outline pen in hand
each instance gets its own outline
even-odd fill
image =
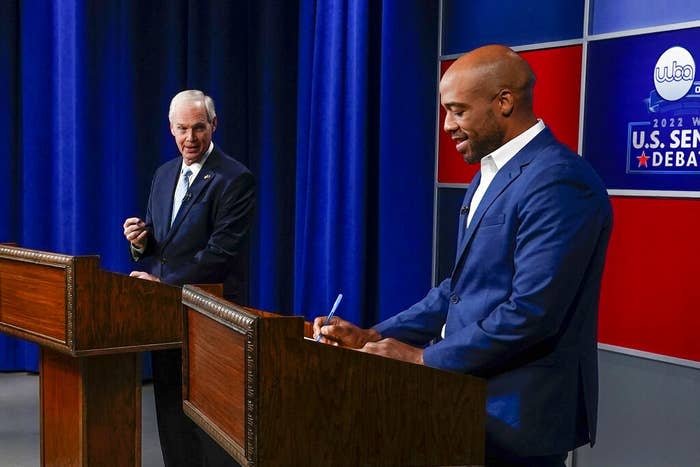
[[[343,297],[342,293],[337,295],[337,297],[333,305],[331,310],[326,319],[323,325],[324,326],[328,324],[335,313],[339,305],[339,304]],[[317,343],[320,339],[322,335],[319,333],[320,334],[315,339]]]

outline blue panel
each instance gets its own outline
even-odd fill
[[[593,42],[589,43],[583,147],[583,156],[593,164],[609,189],[695,191],[700,191],[700,83],[696,71],[700,61],[700,28],[696,28]]]
[[[512,46],[582,38],[583,34],[584,0],[541,0],[537,2],[530,2],[519,0],[484,1],[444,0],[442,16],[443,34],[442,55],[448,55],[465,52],[479,46],[492,43],[499,43]]]
[[[466,190],[461,188],[440,188],[438,192],[437,231],[437,267],[436,282],[438,283],[450,275],[453,268],[455,260],[459,213]]]
[[[682,22],[700,19],[700,1],[694,0],[592,0],[590,18],[590,34],[596,34]]]

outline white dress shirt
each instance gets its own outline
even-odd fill
[[[492,152],[486,156],[481,161],[481,178],[480,183],[475,192],[470,204],[467,222],[468,227],[474,214],[488,187],[500,169],[545,128],[543,121],[539,118],[537,122],[527,130]]]
[[[211,141],[209,147],[199,161],[195,162],[188,166],[184,162],[184,157],[181,167],[180,175],[182,175],[188,167],[192,172],[189,178],[189,186],[191,186],[207,160],[213,150],[214,146],[213,141]]]

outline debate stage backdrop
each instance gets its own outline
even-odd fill
[[[700,213],[698,155],[697,62],[700,58],[700,3],[695,0],[443,1],[403,0],[194,1],[7,0],[0,2],[0,161],[4,176],[0,185],[0,241],[71,254],[100,254],[104,269],[129,272],[128,253],[120,230],[124,217],[143,214],[151,176],[157,165],[176,155],[166,118],[169,97],[185,87],[201,88],[216,98],[220,122],[214,142],[247,164],[258,179],[258,207],[250,244],[251,305],[268,310],[312,316],[326,311],[339,291],[346,295],[339,314],[366,326],[418,300],[430,284],[431,241],[433,237],[433,281],[441,280],[451,266],[459,205],[474,172],[441,142],[436,89],[440,73],[458,54],[485,43],[502,42],[521,52],[537,72],[536,111],[562,140],[589,160],[604,179],[614,202],[615,224],[604,281],[600,318],[600,427],[597,447],[576,452],[575,465],[700,465],[699,345],[693,331],[698,328],[695,237]],[[0,369],[35,369],[36,347],[0,336]]]
[[[488,43],[505,43],[520,53],[531,65],[537,77],[534,98],[535,110],[558,138],[590,162],[605,182],[614,208],[614,224],[602,287],[599,320],[600,395],[598,441],[595,449],[579,448],[573,459],[574,466],[700,466],[700,398],[696,397],[700,381],[700,328],[697,236],[700,229],[700,22],[700,2],[692,0],[559,0],[474,2],[445,0],[441,2],[441,44],[438,77],[461,53]],[[438,282],[450,272],[454,260],[458,213],[468,184],[478,167],[466,167],[449,137],[440,131],[444,113],[435,112],[439,146],[436,159],[434,280]]]

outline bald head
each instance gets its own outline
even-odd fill
[[[474,50],[458,58],[444,74],[440,84],[441,103],[447,112],[445,123],[445,129],[457,143],[457,150],[462,153],[467,163],[474,163],[526,130],[537,122],[532,109],[532,93],[535,81],[535,77],[528,63],[509,48],[501,45],[489,45]]]
[[[475,86],[481,89],[484,94],[492,96],[501,90],[506,89],[513,93],[522,108],[513,110],[532,112],[532,93],[535,82],[535,76],[529,64],[516,53],[509,48],[501,45],[486,45],[463,55],[453,63],[444,75],[443,80],[459,80],[463,86]]]

